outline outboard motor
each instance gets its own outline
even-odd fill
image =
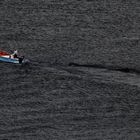
[[[20,57],[19,58],[19,63],[21,64],[24,58],[24,56]]]

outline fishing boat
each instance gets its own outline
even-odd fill
[[[0,61],[5,62],[7,62],[17,64],[24,64],[28,62],[27,58],[26,60],[23,56],[21,57],[16,55],[18,54],[15,55],[14,53],[12,54],[2,51],[0,51]],[[15,50],[15,52],[16,52],[16,51]]]

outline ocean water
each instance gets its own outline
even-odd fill
[[[140,60],[139,55],[139,11],[140,4],[138,0],[130,1],[113,0],[109,1],[91,1],[87,0],[77,1],[70,1],[34,0],[24,0],[6,1],[2,0],[0,4],[0,49],[10,52],[16,49],[32,62],[28,65],[17,65],[5,63],[0,63],[0,139],[16,140],[35,140],[44,140],[48,139],[53,140],[72,140],[117,139],[124,139],[131,140],[140,138],[139,120],[140,116],[139,109],[139,97],[140,85],[139,64]]]

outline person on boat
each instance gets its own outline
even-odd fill
[[[11,58],[18,58],[18,51],[16,49],[12,55],[11,53]]]

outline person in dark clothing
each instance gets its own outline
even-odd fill
[[[17,54],[14,54],[13,56],[14,58],[18,58]]]

